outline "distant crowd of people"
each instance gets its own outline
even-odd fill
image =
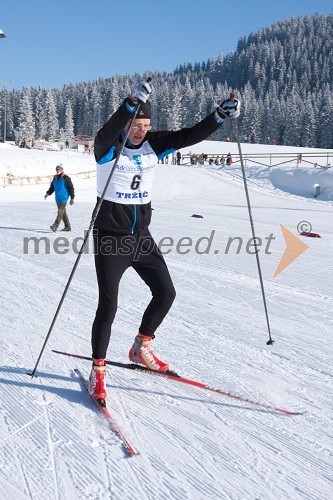
[[[211,165],[215,164],[215,165],[223,167],[226,166],[231,166],[233,162],[232,156],[230,152],[225,156],[213,155],[208,158],[208,154],[203,153],[197,154],[189,152],[185,157],[189,159],[191,165],[204,165],[206,161]],[[171,165],[181,165],[183,157],[180,151],[176,151],[171,154],[173,155],[168,155],[158,161],[158,163],[165,164],[169,164],[170,158],[171,156]]]
[[[182,156],[180,152],[181,151],[173,151],[171,157],[171,164],[174,165],[180,165],[181,163]],[[167,155],[162,158],[162,159],[158,161],[158,163],[167,164],[169,164],[169,156],[171,155]]]
[[[221,157],[219,155],[215,156],[215,155],[211,157],[208,159],[208,155],[203,153],[199,154],[193,154],[189,153],[190,161],[191,165],[204,165],[204,164],[207,160],[210,166],[214,164],[218,166],[224,167],[225,165],[229,166],[232,165],[233,161],[231,153],[229,152],[226,156],[226,158],[223,154]]]

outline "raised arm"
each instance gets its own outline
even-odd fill
[[[184,128],[177,131],[165,131],[151,132],[147,134],[147,138],[155,152],[160,159],[176,150],[196,144],[206,139],[219,128],[227,117],[234,118],[238,118],[240,111],[240,102],[233,97],[230,97],[230,99],[224,100],[216,110],[191,128]]]

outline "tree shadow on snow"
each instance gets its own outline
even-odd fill
[[[91,409],[92,404],[87,392],[73,372],[73,376],[66,376],[37,371],[38,377],[31,379],[31,369],[7,367],[0,367],[0,387],[5,386],[32,389],[48,392],[73,403],[77,403]],[[207,405],[212,405],[226,408],[244,410],[259,413],[272,414],[282,416],[286,416],[272,409],[262,408],[244,404],[236,404],[220,401],[213,400],[209,398],[201,398],[186,396],[181,396],[173,393],[169,393],[159,390],[146,389],[107,384],[107,387],[123,391],[168,397],[177,400],[193,402],[199,403]],[[52,386],[43,384],[43,380],[51,381],[49,380],[72,382],[77,383],[77,389],[69,389],[56,386]],[[12,379],[1,377],[1,374],[14,374],[23,377],[19,379]],[[25,392],[24,396],[31,399],[31,393]],[[12,391],[9,397],[15,397]],[[20,397],[20,392],[17,396]]]
[[[53,232],[50,230],[41,229],[27,228],[12,227],[8,226],[9,227],[4,226],[0,226],[0,230],[3,229],[14,230],[28,232],[38,233],[42,233],[49,234]]]

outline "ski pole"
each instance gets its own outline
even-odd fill
[[[77,268],[85,247],[101,206],[115,170],[126,143],[128,137],[141,105],[140,100],[133,116],[120,148],[116,157],[115,161],[108,178],[103,191],[97,204],[93,212],[90,224],[85,236],[74,265],[69,277],[63,293],[57,308],[50,327],[41,350],[34,368],[30,374],[32,378],[36,376],[36,371],[54,326],[69,288]],[[152,77],[148,77],[147,82],[148,83],[152,82]]]
[[[233,120],[236,137],[240,159],[242,174],[244,185],[246,197],[249,216],[253,239],[257,264],[258,271],[260,282],[263,301],[268,331],[269,339],[266,343],[268,345],[273,345],[274,341],[271,336],[270,324],[269,319],[264,287],[259,256],[259,251],[256,238],[251,206],[247,183],[244,165],[241,147],[237,119]],[[234,100],[234,92],[230,92],[230,100]]]

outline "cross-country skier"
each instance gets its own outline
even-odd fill
[[[151,107],[148,99],[152,91],[151,84],[143,81],[137,84],[132,94],[126,98],[118,109],[96,135],[94,146],[95,157],[97,164],[97,188],[98,200],[102,194],[119,149],[136,110],[140,106],[99,211],[94,226],[95,264],[99,290],[99,302],[92,330],[92,350],[93,364],[89,381],[89,391],[91,396],[102,401],[106,398],[105,359],[111,333],[111,327],[116,313],[119,283],[125,270],[132,267],[151,290],[152,298],[145,311],[133,344],[129,352],[129,361],[142,364],[151,369],[164,372],[168,370],[168,364],[157,358],[150,345],[155,336],[155,332],[168,312],[175,298],[175,290],[164,259],[148,229],[151,219],[151,195],[154,173],[159,160],[175,151],[198,143],[206,139],[220,127],[226,117],[235,118],[239,116],[240,105],[237,99],[227,99],[211,114],[191,128],[184,128],[177,131],[151,131]]]

